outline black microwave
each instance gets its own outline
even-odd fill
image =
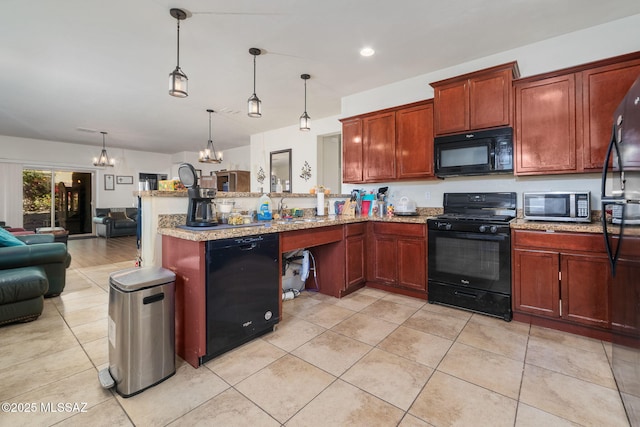
[[[481,175],[513,172],[513,129],[509,127],[493,129],[434,138],[435,175],[439,177],[470,175]]]

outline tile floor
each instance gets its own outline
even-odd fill
[[[43,316],[35,322],[0,327],[0,401],[18,404],[35,403],[35,413],[0,413],[0,425],[121,426],[207,425],[220,426],[503,426],[628,426],[609,364],[612,347],[607,343],[514,322],[508,322],[367,288],[340,300],[309,292],[284,303],[284,319],[277,330],[221,356],[196,370],[177,357],[177,373],[170,379],[127,400],[98,386],[97,371],[108,364],[107,335],[108,276],[111,272],[130,266],[130,262],[69,270],[67,287],[61,297],[46,300]],[[43,412],[39,403],[59,403],[80,404],[65,410]]]

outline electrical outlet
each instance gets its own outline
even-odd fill
[[[425,200],[429,201],[431,199],[431,195],[430,191],[426,191],[424,194],[425,198]]]

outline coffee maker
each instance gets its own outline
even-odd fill
[[[198,177],[195,169],[190,163],[182,163],[179,167],[179,177],[181,182],[188,190],[188,209],[186,223],[187,226],[198,227],[206,227],[218,225],[213,201],[216,194],[216,188],[200,188],[198,185]]]

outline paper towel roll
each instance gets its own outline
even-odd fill
[[[324,193],[322,192],[318,192],[317,195],[317,215],[324,216],[325,214],[324,209],[325,211],[324,202]]]

